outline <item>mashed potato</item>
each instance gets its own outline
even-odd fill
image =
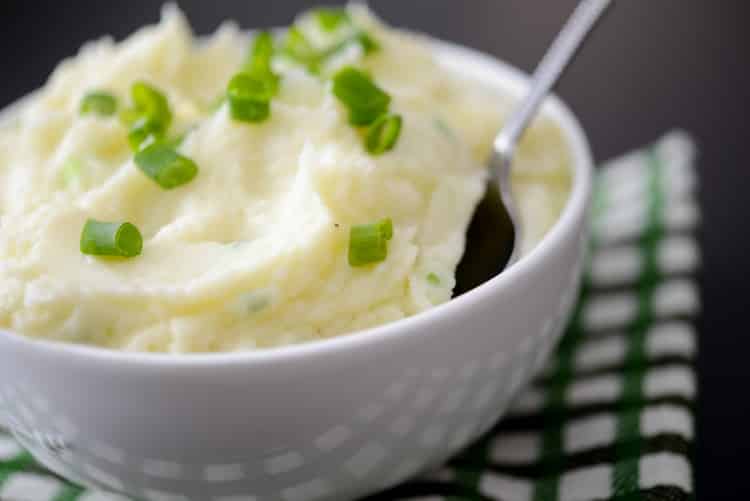
[[[273,63],[282,77],[279,93],[271,103],[271,119],[255,125],[232,120],[227,104],[215,105],[246,56],[248,38],[232,24],[224,24],[212,37],[197,41],[179,10],[166,7],[161,24],[142,29],[121,43],[105,39],[86,45],[75,58],[60,63],[45,86],[0,127],[0,327],[32,337],[95,345],[120,350],[179,353],[248,350],[303,342],[352,332],[412,315],[449,300],[472,213],[483,193],[487,176],[485,160],[507,105],[503,98],[440,67],[424,39],[387,28],[362,8],[350,8],[350,15],[381,47],[370,55],[354,44],[329,60],[322,75],[314,75],[282,58]],[[145,80],[166,94],[174,117],[170,132],[186,135],[178,150],[200,167],[193,182],[165,191],[135,167],[126,128],[118,118],[79,114],[80,99],[92,89],[105,89],[126,104],[133,81]],[[569,191],[568,156],[561,133],[552,122],[540,121],[529,133],[520,151],[514,183],[525,229],[524,250],[530,249],[556,220]],[[347,111],[333,95],[326,75],[343,65],[361,66],[392,98],[391,109],[403,115],[403,129],[394,150],[378,157],[367,154],[358,131],[347,122]],[[79,247],[81,229],[88,218],[132,222],[142,231],[143,254],[129,260],[82,255]],[[395,229],[385,261],[366,267],[351,267],[347,259],[350,226],[391,218]]]

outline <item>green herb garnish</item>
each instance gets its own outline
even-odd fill
[[[80,104],[79,110],[81,115],[94,114],[104,117],[113,115],[117,109],[117,100],[115,96],[109,93],[101,91],[92,91],[85,94]]]
[[[292,26],[286,31],[281,50],[283,54],[297,63],[302,65],[311,73],[318,74],[320,69],[320,56],[317,50],[298,27]]]
[[[272,89],[274,95],[278,92],[280,77],[272,71],[272,61],[275,49],[272,35],[269,32],[263,31],[257,34],[253,40],[250,48],[248,58],[240,71],[260,80],[265,80],[267,85]]]
[[[239,73],[232,78],[227,87],[227,98],[229,105],[231,116],[236,120],[246,122],[260,122],[266,120],[270,115],[270,101],[274,93],[274,89],[272,83],[267,80],[255,77],[245,73]]]
[[[399,115],[382,115],[369,129],[365,141],[365,145],[368,152],[373,155],[380,155],[393,149],[399,137],[402,126],[402,117]]]
[[[379,45],[370,35],[356,26],[346,10],[341,8],[324,8],[314,9],[304,17],[311,16],[323,32],[330,34],[330,43],[321,47],[317,47],[308,39],[301,25],[292,26],[287,30],[282,47],[282,53],[292,60],[305,67],[310,73],[318,75],[325,64],[329,59],[353,44],[361,45],[364,54],[369,54],[378,49]]]
[[[81,233],[80,250],[83,254],[102,256],[135,257],[141,253],[143,244],[143,239],[138,229],[130,223],[119,223],[103,222],[88,218]]]
[[[139,117],[147,117],[159,127],[162,132],[166,132],[171,124],[172,118],[172,114],[166,96],[156,88],[145,82],[136,82],[131,88],[131,95],[134,105],[134,109]]]
[[[163,188],[169,190],[190,182],[198,174],[198,167],[192,160],[176,152],[173,147],[159,142],[155,142],[139,150],[134,157],[135,163],[140,170]]]
[[[325,49],[318,54],[318,62],[321,64],[355,43],[360,45],[364,53],[368,54],[380,48],[379,46],[370,36],[363,32],[355,32],[355,33],[341,41]]]
[[[391,219],[385,219],[377,223],[353,226],[350,231],[350,237],[348,258],[349,264],[353,267],[359,267],[383,261],[387,258],[387,241],[393,238],[393,227]]]
[[[121,121],[129,128],[128,140],[133,150],[137,151],[145,144],[162,139],[166,134],[172,121],[172,114],[166,96],[157,89],[146,82],[135,82],[131,88],[131,97],[134,107],[121,111],[120,116]]]
[[[164,136],[164,132],[159,123],[146,116],[137,119],[131,127],[128,136],[128,141],[132,149],[136,151],[156,140],[162,139]]]
[[[346,9],[335,7],[322,7],[313,10],[311,13],[316,20],[321,29],[326,32],[333,32],[343,25],[349,24],[351,19]]]
[[[352,67],[345,67],[337,72],[333,78],[333,94],[349,109],[349,121],[351,125],[361,126],[371,124],[387,111],[391,101],[390,96],[372,82],[370,77],[362,71]]]

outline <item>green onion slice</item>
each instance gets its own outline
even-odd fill
[[[153,120],[149,116],[145,116],[137,119],[133,124],[128,134],[128,141],[131,147],[135,151],[137,151],[143,147],[155,141],[163,138],[164,132],[159,123]]]
[[[427,276],[426,278],[428,282],[429,283],[434,286],[438,286],[442,283],[439,277],[436,273],[432,272],[430,272]]]
[[[131,96],[134,107],[125,109],[120,112],[120,119],[124,125],[130,128],[128,136],[128,140],[133,150],[137,151],[145,145],[163,139],[172,121],[172,114],[166,96],[157,89],[146,82],[135,82],[131,88]]]
[[[309,72],[315,74],[319,73],[320,58],[318,52],[312,44],[298,27],[292,26],[286,32],[283,43],[282,52],[289,58],[306,67]]]
[[[380,46],[372,37],[363,31],[358,31],[351,37],[350,42],[355,42],[359,43],[362,47],[365,54],[369,54],[373,52],[378,50]]]
[[[367,74],[353,67],[345,67],[337,72],[333,78],[333,94],[349,109],[349,122],[353,125],[361,126],[370,124],[387,111],[391,100],[390,96],[374,84]]]
[[[111,116],[117,111],[117,101],[116,97],[109,93],[101,91],[92,91],[85,94],[80,104],[79,110],[81,115],[94,114],[101,116]]]
[[[312,15],[314,21],[316,21],[323,32],[333,33],[346,26],[347,30],[330,37],[332,43],[326,46],[319,47],[312,43],[300,26],[292,26],[287,30],[282,47],[282,53],[294,61],[304,66],[310,73],[318,75],[328,59],[355,43],[361,46],[365,54],[369,54],[379,48],[379,44],[367,33],[355,26],[346,9],[336,8],[319,8],[304,16]]]
[[[166,132],[170,125],[172,120],[172,116],[166,96],[156,88],[145,82],[135,82],[131,88],[131,95],[136,113],[141,117],[148,117],[162,132]]]
[[[131,108],[122,108],[119,113],[119,119],[122,124],[126,127],[130,127],[142,116],[135,109]]]
[[[402,124],[402,117],[399,115],[383,115],[371,126],[367,133],[365,144],[367,151],[373,155],[380,155],[393,149],[400,135]]]
[[[368,54],[379,49],[379,45],[366,33],[359,31],[341,41],[329,47],[320,53],[318,57],[319,61],[324,61],[334,56],[343,50],[355,43],[359,44],[362,47],[364,54]]]
[[[267,84],[272,90],[275,95],[278,91],[280,77],[273,72],[271,64],[274,52],[274,41],[272,35],[266,31],[262,31],[256,35],[251,46],[249,56],[241,71],[250,75],[259,80],[265,80]]]
[[[379,229],[385,240],[391,240],[393,236],[393,224],[391,219],[387,218],[377,223]]]
[[[140,231],[132,224],[127,222],[121,223],[103,222],[88,218],[81,232],[80,249],[83,254],[105,256],[134,257],[142,252],[143,240]]]
[[[374,224],[358,225],[353,226],[350,231],[349,253],[348,256],[349,264],[353,267],[359,267],[383,261],[387,258],[387,241],[393,237],[393,225],[391,219],[385,219]]]
[[[135,163],[140,170],[163,188],[169,190],[190,182],[198,174],[198,167],[192,160],[177,153],[173,147],[160,142],[155,142],[139,150],[134,157]]]
[[[179,148],[192,130],[192,128],[181,133],[169,138],[164,140],[163,142],[165,145],[175,149]]]
[[[312,13],[318,24],[321,29],[326,32],[333,32],[343,25],[351,23],[350,17],[345,8],[327,7],[322,7],[313,10]]]
[[[269,81],[252,76],[245,73],[239,73],[233,77],[229,83],[227,90],[227,99],[229,103],[230,113],[235,120],[247,122],[260,122],[268,118],[270,114],[270,100],[274,92],[273,86]]]
[[[266,31],[261,31],[254,38],[251,46],[248,59],[243,67],[243,71],[250,74],[267,72],[271,70],[271,62],[274,50],[274,44],[272,35]]]

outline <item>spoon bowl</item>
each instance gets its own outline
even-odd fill
[[[532,82],[525,96],[513,111],[495,140],[489,164],[491,175],[486,195],[476,214],[480,219],[495,217],[498,230],[495,239],[503,242],[484,241],[483,244],[495,251],[496,264],[492,267],[484,258],[480,260],[482,264],[482,273],[498,272],[517,261],[521,255],[522,229],[516,203],[511,190],[511,169],[518,142],[537,113],[543,102],[580,49],[588,36],[611,5],[612,0],[582,0],[572,14],[544,56],[532,77]],[[477,277],[467,277],[467,265],[460,266],[461,290],[477,284]],[[469,254],[468,259],[480,259]]]

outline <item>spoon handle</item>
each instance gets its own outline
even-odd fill
[[[495,141],[495,146],[497,151],[507,157],[512,157],[517,141],[528,125],[546,96],[554,86],[568,64],[576,54],[587,36],[591,31],[611,4],[613,0],[582,0],[579,4],[542,59],[533,75],[529,93],[518,107],[513,112]]]

